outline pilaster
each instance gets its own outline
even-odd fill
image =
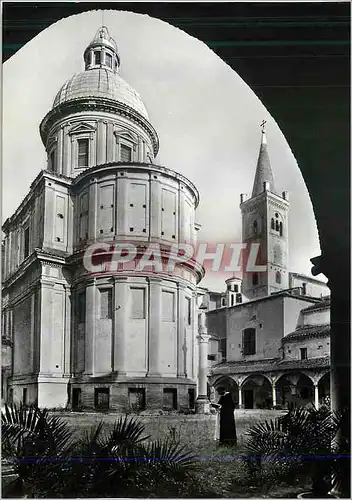
[[[185,287],[182,283],[178,283],[178,314],[177,345],[177,376],[181,377],[185,375],[184,364],[184,353],[183,348],[185,332],[186,325],[185,324],[185,300],[186,302],[185,293]]]
[[[127,278],[115,278],[114,295],[114,312],[113,333],[112,366],[113,371],[120,375],[126,375],[126,362],[125,355],[128,330],[128,304],[129,284]]]
[[[95,342],[96,320],[96,283],[94,279],[86,286],[86,315],[85,330],[86,334],[85,351],[85,375],[94,375],[94,360]]]
[[[153,238],[160,238],[161,236],[161,189],[158,180],[153,178],[153,174],[151,174],[150,187],[150,236]]]
[[[162,302],[161,286],[162,280],[157,278],[148,278],[149,284],[149,307],[148,330],[148,371],[147,376],[161,376],[160,367],[160,350],[160,344],[159,340],[161,332],[161,324]]]

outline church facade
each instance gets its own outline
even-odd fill
[[[13,215],[2,226],[6,236],[4,243],[3,335],[12,345],[11,375],[8,379],[6,399],[10,401],[22,401],[48,407],[125,410],[130,409],[193,408],[196,396],[198,369],[198,347],[197,284],[205,274],[201,265],[175,264],[173,273],[147,272],[124,268],[111,271],[101,261],[99,270],[92,273],[84,266],[85,250],[96,243],[129,245],[132,241],[139,253],[147,244],[158,243],[163,249],[179,243],[195,245],[196,235],[195,213],[199,200],[198,191],[190,181],[180,174],[156,163],[160,141],[141,98],[119,75],[120,56],[115,42],[103,26],[84,52],[85,70],[67,81],[57,93],[52,108],[40,124],[40,134],[47,153],[48,165],[34,180],[27,195]]]
[[[242,228],[243,242],[258,245],[259,251],[256,264],[264,267],[258,271],[243,272],[243,281],[233,278],[226,281],[227,289],[215,307],[208,301],[207,323],[208,332],[211,336],[210,347],[214,351],[210,354],[211,366],[208,378],[212,396],[215,388],[224,387],[231,391],[236,407],[245,409],[266,408],[285,408],[291,403],[297,405],[313,403],[317,406],[329,396],[330,322],[329,290],[325,283],[301,274],[288,272],[288,226],[289,192],[277,193],[269,157],[266,135],[263,127],[262,138],[251,198],[241,195]]]

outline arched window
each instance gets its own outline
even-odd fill
[[[256,219],[253,223],[253,232],[255,236],[256,234],[257,236],[258,226]]]
[[[257,285],[259,280],[258,278],[258,274],[256,273],[255,272],[252,276],[252,285],[255,286]]]
[[[222,307],[223,306],[227,305],[225,303],[225,298],[222,298],[221,303]]]
[[[279,224],[279,233],[281,237],[283,234],[283,224],[281,221]]]
[[[251,355],[255,354],[256,350],[256,341],[255,328],[248,328],[243,331],[243,343],[242,341],[243,347],[243,355]]]
[[[276,274],[276,283],[281,284],[281,275],[280,271],[277,271]]]
[[[276,222],[276,231],[279,231],[279,223],[277,219]]]
[[[235,305],[234,304],[234,295],[231,295],[231,306]]]
[[[271,229],[274,230],[275,230],[275,222],[273,218],[271,220]]]

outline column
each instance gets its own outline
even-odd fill
[[[89,284],[86,288],[86,311],[85,334],[85,369],[84,373],[87,375],[94,375],[94,363],[95,345],[96,307],[96,291],[95,280]]]
[[[239,408],[240,409],[244,408],[243,407],[242,398],[242,385],[239,384],[238,394],[238,398],[239,404],[238,402]]]
[[[200,316],[199,335],[197,336],[199,348],[199,362],[198,385],[198,394],[196,402],[196,413],[208,414],[210,411],[210,404],[207,395],[207,385],[208,363],[208,345],[210,337],[207,333],[205,325],[205,314],[203,311]]]
[[[185,370],[184,369],[184,353],[183,349],[184,339],[184,334],[186,326],[185,323],[185,286],[179,283],[178,286],[178,319],[177,342],[177,377],[184,377]],[[189,346],[190,350],[194,346]]]
[[[277,405],[276,392],[276,383],[274,382],[272,382],[272,405],[274,409]]]
[[[106,130],[106,161],[107,163],[115,161],[114,160],[114,144],[113,125],[112,123],[104,122]]]
[[[149,278],[149,305],[148,312],[149,310],[148,333],[148,371],[147,376],[161,376],[159,365],[159,359],[160,353],[159,344],[159,340],[161,328],[162,299],[161,292],[161,284],[162,280],[157,278]]]
[[[112,369],[119,375],[125,375],[126,373],[125,347],[126,343],[128,315],[128,297],[129,287],[128,278],[115,278],[114,309],[115,311],[114,315],[113,330]]]
[[[97,133],[97,151],[96,149],[97,165],[102,164],[106,162],[106,136],[107,126],[105,121],[105,124],[102,120],[98,122]]]
[[[314,383],[314,404],[316,409],[318,410],[319,408],[319,391],[318,382]]]
[[[350,300],[349,296],[350,276],[350,253],[347,246],[338,247],[332,245],[330,250],[326,242],[321,239],[323,255],[311,259],[313,266],[312,273],[315,277],[321,273],[328,277],[328,285],[331,291],[331,321],[330,344],[330,367],[331,372],[330,379],[331,387],[330,392],[332,409],[343,413],[341,427],[335,441],[342,458],[338,460],[338,485],[330,492],[341,498],[351,498],[351,479],[350,460],[343,457],[345,455],[350,456],[350,440],[351,436],[350,417],[351,387],[351,349],[350,326]],[[339,261],[339,266],[335,265]],[[346,272],[341,272],[342,268]]]

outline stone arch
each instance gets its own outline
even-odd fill
[[[220,375],[214,379],[211,383],[211,387],[215,390],[215,398],[216,402],[219,398],[219,394],[217,392],[218,389],[223,388],[229,391],[236,406],[238,406],[238,395],[239,387],[237,382],[233,376],[227,375]]]
[[[271,408],[273,403],[272,398],[272,392],[271,379],[267,375],[259,373],[258,374],[250,374],[243,379],[241,383],[242,401],[242,407],[245,409],[267,409]]]
[[[299,371],[289,373],[284,373],[279,376],[276,382],[278,405],[285,407],[292,406],[296,407],[314,404],[314,383],[313,376],[309,372]]]

